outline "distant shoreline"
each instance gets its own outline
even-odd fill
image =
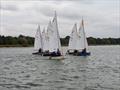
[[[17,45],[0,45],[0,48],[5,47],[34,47],[31,45],[27,46]]]
[[[0,47],[30,47],[34,45],[34,38],[33,37],[20,35],[18,37],[6,36],[1,36],[0,34]],[[88,44],[88,45],[92,46],[105,45],[120,45],[120,38],[99,38],[89,37],[87,38]],[[69,42],[70,36],[66,36],[65,38],[60,38],[61,44],[63,46],[68,46]]]
[[[0,45],[0,48],[7,47],[35,47],[31,45],[27,46],[17,45]],[[116,45],[88,45],[91,46],[118,46]],[[63,47],[67,47],[69,46],[63,45],[61,46]]]

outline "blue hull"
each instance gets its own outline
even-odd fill
[[[46,56],[57,57],[62,55],[55,55],[47,54],[43,54],[43,56]]]
[[[81,52],[77,55],[80,56],[88,56],[92,54],[90,52],[82,53]]]
[[[78,52],[80,53],[68,53],[69,55],[80,56],[90,56],[92,54],[89,52],[85,52],[87,53]]]
[[[43,53],[43,56],[49,56],[56,57],[61,56],[61,54],[57,54],[47,53]]]

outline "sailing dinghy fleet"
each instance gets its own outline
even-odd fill
[[[49,56],[50,59],[62,59],[64,58],[62,52],[61,46],[59,33],[58,29],[57,18],[56,12],[55,11],[55,15],[52,21],[50,21],[48,25],[47,30],[45,30],[45,27],[42,33],[41,32],[40,27],[39,25],[36,33],[35,38],[34,48],[36,52],[32,54],[38,54],[44,56]]]
[[[35,54],[43,56],[49,56],[49,59],[64,59],[63,53],[62,50],[60,41],[60,37],[58,29],[57,18],[56,11],[54,17],[52,21],[49,21],[47,28],[47,29],[44,28],[42,33],[41,34],[40,26],[38,26],[37,31],[35,36],[34,47],[34,51],[36,51],[32,54]],[[72,30],[72,32],[70,36],[69,44],[67,52],[67,54],[78,56],[85,56],[90,55],[90,52],[87,52],[88,46],[88,45],[84,29],[84,23],[82,19],[82,22],[78,32],[77,31],[77,25],[75,24]]]

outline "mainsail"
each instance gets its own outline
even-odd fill
[[[44,27],[42,34],[43,46],[43,52],[49,50],[49,39],[47,33],[46,31],[45,33],[45,29]]]
[[[76,44],[75,44],[77,41],[77,37],[78,39],[77,34],[77,24],[75,23],[73,27],[72,32],[70,36],[69,44],[68,49],[74,49],[72,50],[76,49]]]
[[[49,52],[53,52],[59,50],[57,49],[61,50],[60,38],[58,30],[57,20],[57,16],[55,11],[55,15],[52,22],[50,23],[48,24],[50,24],[48,32],[49,38]]]
[[[42,49],[43,48],[42,41],[42,37],[40,27],[39,25],[35,36],[34,48],[35,50],[39,50],[41,48]]]

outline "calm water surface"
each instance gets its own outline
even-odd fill
[[[120,46],[90,46],[89,50],[91,51],[91,56],[87,57],[67,56],[65,56],[66,60],[49,60],[46,58],[42,57],[38,55],[32,55],[31,53],[33,52],[33,48],[0,48],[0,90],[120,90]],[[64,53],[66,50],[66,48],[64,48]]]

